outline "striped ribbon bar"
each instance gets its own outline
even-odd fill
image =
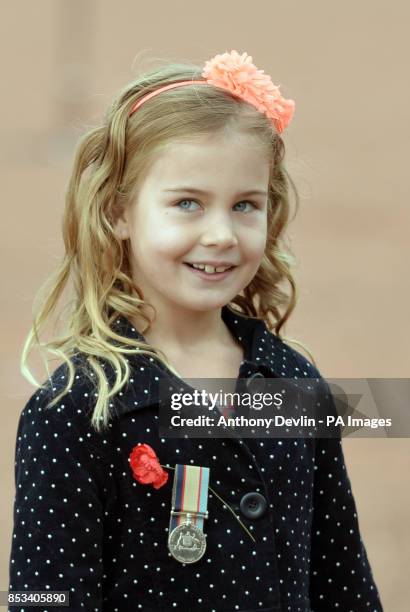
[[[182,523],[186,522],[186,513],[190,513],[192,522],[203,531],[204,520],[207,516],[208,488],[210,468],[201,466],[176,464],[175,468],[172,497],[172,511],[170,521],[169,534],[176,527]]]

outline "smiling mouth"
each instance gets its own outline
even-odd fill
[[[192,269],[209,275],[216,274],[223,274],[231,270],[237,266],[233,266],[235,265],[229,266],[223,266],[201,265],[203,266],[193,264],[188,262],[182,262],[186,265]]]
[[[182,262],[182,263],[200,276],[206,277],[207,276],[211,278],[223,278],[238,266],[230,266],[229,268],[225,268],[222,272],[216,272],[214,267],[211,266],[212,269],[207,272],[204,268],[198,268],[191,264],[186,261]],[[216,266],[221,268],[224,266]]]

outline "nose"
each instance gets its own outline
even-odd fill
[[[216,214],[212,216],[210,214],[204,221],[204,228],[201,237],[201,244],[204,246],[215,246],[226,247],[238,245],[238,242],[233,222],[227,215],[221,214]]]

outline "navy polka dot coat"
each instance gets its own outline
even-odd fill
[[[382,607],[359,529],[355,503],[339,438],[178,438],[160,438],[158,430],[158,380],[176,377],[163,365],[147,356],[129,357],[132,375],[129,385],[111,401],[113,419],[107,431],[98,435],[90,425],[93,391],[87,377],[77,374],[72,390],[55,407],[45,410],[46,400],[66,383],[67,369],[64,364],[52,373],[52,386],[31,396],[21,413],[16,440],[14,522],[11,544],[9,591],[69,591],[71,612],[148,612],[162,610],[218,612],[381,612]],[[203,522],[208,544],[204,556],[196,563],[182,564],[172,557],[167,546],[173,477],[172,470],[166,484],[157,490],[134,480],[129,461],[130,451],[139,443],[149,444],[156,452],[162,465],[189,464],[210,467],[210,486],[225,500],[256,540],[251,539],[229,508],[209,491],[208,504],[209,517]],[[258,371],[266,377],[322,377],[309,361],[270,332],[263,321],[247,318],[224,307],[221,318],[246,349],[238,377],[248,378]],[[256,500],[265,498],[265,511],[256,520],[241,508],[241,501],[247,493],[257,493]],[[121,316],[116,322],[123,334],[141,338],[128,320]],[[20,604],[8,610],[29,610]],[[60,609],[45,605],[42,610]]]

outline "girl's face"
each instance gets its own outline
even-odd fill
[[[259,267],[264,253],[267,237],[267,195],[269,175],[269,161],[261,146],[255,146],[255,138],[235,132],[231,135],[214,135],[197,138],[194,142],[180,141],[167,146],[155,159],[144,179],[135,202],[124,213],[117,223],[116,230],[119,237],[129,238],[132,255],[131,265],[134,280],[142,292],[144,299],[156,306],[169,307],[182,311],[207,311],[223,307],[251,282]],[[193,269],[187,262],[234,267],[226,273],[213,276]]]

